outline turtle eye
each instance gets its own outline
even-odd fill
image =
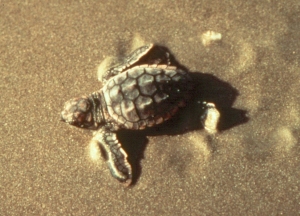
[[[75,125],[82,128],[89,128],[93,126],[94,125],[93,122],[92,113],[90,112],[86,112],[88,113],[79,113],[78,118],[77,116]]]

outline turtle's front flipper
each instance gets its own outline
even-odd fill
[[[140,47],[134,51],[128,56],[124,59],[124,62],[119,65],[113,67],[108,70],[103,74],[102,79],[103,80],[107,80],[112,77],[121,73],[134,64],[142,58],[145,54],[149,52],[150,48],[151,50],[153,46],[153,44],[150,44]]]
[[[131,183],[132,174],[132,170],[130,165],[127,160],[127,155],[117,138],[117,137],[116,133],[111,131],[107,128],[104,127],[98,130],[94,136],[93,140],[99,143],[102,149],[106,155],[108,165],[112,176],[121,182],[125,183],[128,185],[132,184]]]
[[[140,47],[134,51],[128,56],[126,57],[125,62],[125,63],[128,67],[134,64],[142,57],[147,53],[149,52],[149,50],[153,48],[153,44],[150,44]]]

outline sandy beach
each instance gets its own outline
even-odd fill
[[[2,140],[0,144],[0,215],[300,215],[300,40],[300,0],[276,1],[205,1],[173,1],[169,0],[157,1],[16,1],[2,0],[0,6],[0,64],[1,114],[0,133]],[[222,130],[213,135],[200,128],[180,133],[161,133],[146,135],[138,132],[122,133],[120,137],[129,154],[135,176],[134,185],[128,188],[112,178],[104,160],[96,155],[96,159],[90,156],[92,132],[73,127],[59,121],[64,102],[71,98],[90,93],[100,89],[102,85],[97,79],[98,65],[109,56],[123,56],[142,43],[154,43],[168,48],[176,60],[194,74],[204,74],[208,79],[201,79],[207,86],[199,95],[212,96],[217,104],[225,104],[230,111],[222,112],[221,120]],[[222,86],[230,86],[232,93],[223,98],[218,94],[223,92]],[[213,32],[218,34],[215,41],[210,39]],[[242,114],[247,120],[237,119],[237,114]],[[212,77],[216,78],[219,82],[210,82]]]

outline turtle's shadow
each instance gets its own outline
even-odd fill
[[[148,141],[147,136],[170,135],[176,135],[185,133],[194,130],[203,128],[200,119],[204,112],[204,106],[202,102],[209,102],[214,103],[217,109],[220,113],[220,119],[217,127],[219,131],[227,130],[233,127],[248,122],[247,112],[243,110],[232,108],[233,103],[238,95],[238,91],[228,83],[223,81],[212,75],[199,72],[189,72],[195,85],[195,88],[192,93],[192,99],[187,103],[186,107],[180,110],[177,115],[168,121],[158,126],[141,131],[122,130],[118,132],[118,137],[124,149],[127,153],[129,162],[132,166],[133,171],[132,186],[136,183],[141,174],[141,170],[140,161],[144,158],[144,154]],[[155,46],[153,50],[145,60],[147,62],[153,61],[158,54],[163,64],[165,60],[165,52],[171,53],[167,48],[160,46]],[[187,68],[179,64],[176,60],[173,55],[170,54],[170,58],[171,64],[187,71]]]

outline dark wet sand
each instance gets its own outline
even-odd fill
[[[300,52],[300,0],[278,1],[130,1],[110,1],[106,3],[61,1],[57,3],[22,3],[13,3],[5,0],[0,3],[1,99],[2,106],[1,113],[0,134],[2,138],[0,164],[0,215],[238,215],[300,215],[300,209],[300,95]],[[247,110],[249,121],[212,136],[202,129],[171,136],[165,135],[148,137],[148,143],[144,148],[140,174],[134,187],[125,188],[112,178],[103,160],[94,163],[89,156],[89,143],[92,136],[91,132],[75,128],[59,122],[59,114],[65,101],[70,98],[97,90],[101,85],[96,79],[97,66],[107,57],[123,54],[130,50],[133,38],[141,38],[145,41],[157,43],[169,48],[179,62],[192,71],[208,73],[233,86],[239,93],[233,104],[234,109]],[[205,48],[200,36],[209,29],[222,34],[222,41]]]

